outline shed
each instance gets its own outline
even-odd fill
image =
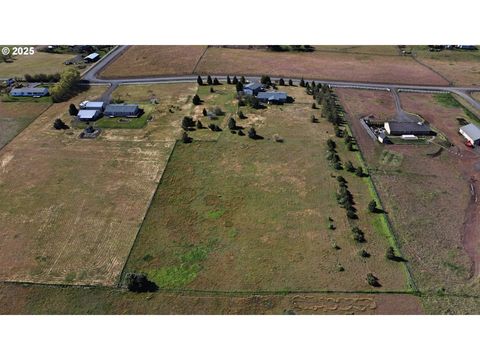
[[[23,88],[16,88],[11,90],[10,93],[11,96],[17,96],[34,97],[38,97],[47,96],[49,93],[48,88],[40,87],[34,87],[36,88],[29,87],[25,87]]]
[[[272,91],[268,92],[262,92],[258,93],[257,98],[260,102],[269,103],[275,103],[282,104],[286,102],[288,97],[287,98],[287,93],[283,92],[275,92]]]
[[[85,101],[79,104],[81,109],[90,110],[96,110],[103,111],[104,109],[104,102],[97,102],[89,101]]]
[[[435,134],[428,125],[422,122],[416,122],[396,121],[384,122],[384,127],[389,135],[395,135],[399,136],[404,135],[409,135],[426,136]]]
[[[138,105],[136,104],[110,104],[105,107],[104,115],[111,117],[138,117],[140,114],[140,109]]]
[[[264,88],[263,84],[257,82],[254,82],[246,84],[243,86],[243,90],[244,94],[249,95],[257,95],[261,90],[262,92]]]
[[[95,61],[99,60],[100,56],[98,53],[94,52],[95,53],[92,53],[85,57],[84,60],[88,62],[97,62]]]
[[[459,133],[465,137],[469,143],[473,146],[479,145],[480,143],[480,128],[473,124],[469,124],[464,126],[463,126],[459,129]]]
[[[81,121],[93,121],[97,120],[100,115],[100,111],[98,110],[87,110],[83,109],[78,111],[77,118]]]

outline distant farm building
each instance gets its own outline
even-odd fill
[[[257,82],[253,82],[244,85],[243,90],[244,94],[248,95],[252,95],[256,96],[261,90],[262,92],[264,88],[263,84]]]
[[[80,107],[81,109],[90,110],[96,110],[103,111],[104,109],[104,102],[98,102],[86,101],[82,101],[84,102],[80,103]]]
[[[98,119],[101,113],[99,110],[90,110],[80,109],[77,115],[78,120],[83,121],[94,121]]]
[[[386,131],[389,135],[398,136],[406,135],[427,136],[435,134],[427,124],[420,122],[409,122],[391,121],[384,123],[384,127]]]
[[[459,133],[464,136],[467,140],[468,145],[473,146],[475,146],[480,145],[480,128],[473,124],[470,124],[463,126],[459,129]]]
[[[104,113],[105,116],[114,117],[137,117],[140,115],[141,111],[138,105],[134,104],[111,104],[106,106]]]
[[[92,53],[85,57],[84,60],[87,62],[95,62],[99,60],[100,59],[100,55],[98,53],[94,52],[95,53]]]
[[[288,98],[287,93],[283,92],[278,92],[268,91],[266,92],[259,92],[257,96],[256,96],[259,101],[264,103],[275,104],[282,104],[286,102]]]
[[[40,97],[47,96],[49,93],[48,88],[40,87],[32,88],[27,87],[23,88],[16,88],[11,90],[10,93],[11,96],[22,97]]]

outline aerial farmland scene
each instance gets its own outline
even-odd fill
[[[98,314],[295,315],[480,314],[480,46],[471,45],[94,45],[4,45],[0,61],[0,314]]]

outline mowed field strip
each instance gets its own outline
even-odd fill
[[[0,246],[0,280],[47,283],[115,285],[122,269],[174,144],[174,135],[168,125],[162,125],[161,108],[157,109],[152,120],[153,127],[139,130],[108,130],[96,140],[78,140],[79,130],[56,131],[52,129],[53,120],[58,117],[68,120],[68,103],[53,105],[0,152]],[[78,104],[81,100],[98,98],[106,89],[102,86],[95,86],[70,101]],[[157,137],[149,135],[148,131],[154,131],[157,127],[163,131]],[[190,87],[184,86],[186,92]]]
[[[247,130],[252,125],[265,139],[256,141],[230,133],[223,118],[211,121],[224,127],[216,141],[204,141],[203,132],[212,133],[207,129],[193,131],[189,134],[194,140],[192,144],[178,143],[173,153],[140,232],[127,265],[127,271],[144,272],[162,288],[173,289],[240,291],[334,290],[367,291],[371,290],[364,277],[371,271],[377,275],[382,286],[378,291],[408,291],[404,264],[386,260],[385,252],[389,244],[389,235],[382,223],[380,215],[367,213],[367,205],[371,198],[366,179],[341,170],[354,196],[360,219],[355,221],[365,232],[367,242],[361,245],[353,240],[349,222],[343,209],[336,202],[337,179],[326,158],[326,140],[333,137],[333,126],[322,118],[318,124],[309,122],[313,112],[320,118],[320,109],[311,109],[311,97],[306,95],[304,88],[284,87],[285,91],[296,98],[296,103],[256,110],[246,107],[242,109],[249,118],[236,122]],[[222,86],[213,94],[206,95],[204,86],[198,91],[205,101],[193,111],[216,106],[219,98],[228,98],[227,89],[233,98],[234,86]],[[343,161],[350,160],[358,165],[356,153],[347,151],[342,139],[338,140],[338,152]],[[272,136],[277,133],[285,139],[283,143],[272,142]],[[336,230],[328,230],[328,216],[335,220]],[[364,248],[372,255],[363,259],[358,253]],[[205,118],[200,118],[206,127],[210,122]],[[345,271],[338,270],[341,265]]]

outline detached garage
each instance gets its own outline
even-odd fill
[[[467,140],[468,144],[472,146],[476,146],[480,145],[480,128],[473,124],[469,124],[464,126],[459,129],[459,133],[464,136]]]

